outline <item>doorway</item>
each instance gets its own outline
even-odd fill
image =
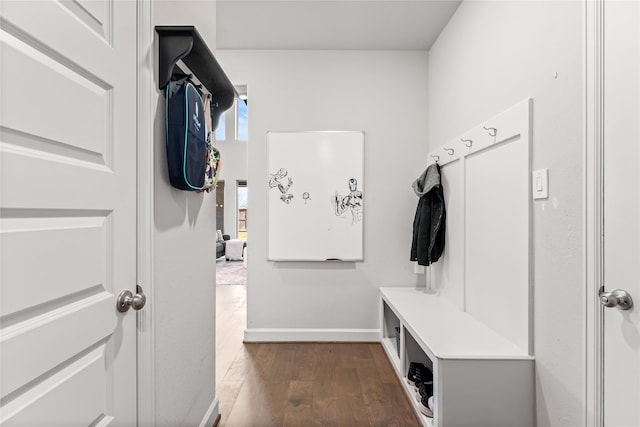
[[[216,390],[224,390],[224,382],[232,375],[234,361],[242,351],[244,334],[246,327],[246,318],[248,227],[247,147],[248,141],[246,86],[235,86],[240,96],[235,102],[233,107],[222,116],[216,132],[216,143],[223,160],[222,174],[216,192],[216,216],[218,233],[224,241],[224,252],[216,257]],[[220,412],[224,418],[226,409],[221,398]]]

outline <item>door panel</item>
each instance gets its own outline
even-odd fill
[[[29,84],[9,84],[3,87],[3,99],[10,100],[12,107],[3,109],[3,126],[24,134],[44,138],[51,143],[66,145],[79,150],[101,155],[106,151],[108,134],[110,98],[113,90],[103,83],[88,78],[78,73],[77,67],[68,67],[8,33],[4,33],[2,42],[3,58],[6,62],[3,67],[3,81],[8,82],[25,81]],[[60,124],[73,121],[73,126],[60,126]],[[60,101],[69,100],[64,103],[64,108],[60,108]]]
[[[0,5],[1,99],[0,130],[0,237],[1,265],[0,314],[1,376],[0,385],[0,424],[38,426],[136,425],[136,312],[118,313],[115,306],[116,295],[125,288],[135,292],[136,242],[136,148],[135,107],[136,2],[127,1],[74,1],[2,1]]]
[[[84,427],[91,425],[107,425],[113,418],[104,414],[108,413],[105,403],[107,399],[105,393],[106,388],[104,372],[105,358],[105,346],[101,346],[81,357],[77,362],[54,373],[44,381],[35,386],[22,396],[22,399],[17,399],[6,405],[8,412],[18,413],[2,425],[4,426],[44,426],[59,425],[67,427],[73,426]],[[52,418],[56,418],[56,424],[52,424]],[[22,406],[18,411],[17,405]]]
[[[64,6],[86,25],[92,29],[98,36],[102,38],[111,45],[112,43],[110,26],[112,19],[111,9],[113,6],[113,0],[104,1],[94,0],[62,0],[61,3]]]
[[[109,338],[116,326],[116,320],[112,313],[114,307],[112,295],[101,290],[99,293],[37,316],[30,317],[28,326],[22,322],[11,327],[3,328],[2,355],[2,385],[3,395],[11,393],[28,382],[35,380],[89,348]],[[21,369],[16,369],[14,361],[19,361]],[[91,327],[78,327],[76,325],[91,325]],[[45,347],[47,351],[33,351]],[[75,331],[71,335],[66,331]]]
[[[640,67],[640,3],[636,1],[605,1],[605,28],[604,148],[604,275],[605,291],[611,291],[618,288],[628,291],[634,300],[635,306],[630,310],[624,311],[617,308],[605,308],[604,313],[605,334],[604,345],[604,405],[605,425],[613,427],[640,426],[640,320],[640,167]]]
[[[107,228],[105,216],[97,216],[21,218],[2,217],[3,240],[2,299],[0,303],[0,315],[4,316],[60,298],[85,291],[94,291],[98,287],[104,291],[103,285],[106,281]],[[55,286],[51,286],[47,278],[54,277],[61,270],[66,271],[65,280]],[[26,259],[38,260],[38,268],[22,268],[22,262]],[[58,252],[58,249],[66,246],[67,250]],[[25,288],[30,290],[28,294],[24,292]]]

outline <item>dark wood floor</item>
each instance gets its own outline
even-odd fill
[[[221,426],[235,427],[248,426],[382,426],[410,427],[420,425],[401,386],[380,344],[372,343],[266,343],[262,344],[244,344],[217,385],[217,393],[220,400]]]

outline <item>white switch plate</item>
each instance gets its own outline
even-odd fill
[[[548,169],[540,169],[532,172],[532,192],[534,200],[539,199],[548,199]]]
[[[425,267],[421,265],[420,265],[416,262],[414,265],[414,270],[415,274],[424,274],[425,272]]]

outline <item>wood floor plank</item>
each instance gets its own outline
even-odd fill
[[[384,394],[382,386],[382,382],[378,374],[378,370],[372,358],[371,360],[362,360],[362,363],[357,368],[358,377],[365,404],[377,401],[382,401],[384,398]]]
[[[297,427],[300,426],[308,426],[312,424],[313,381],[293,380],[290,382],[286,406],[284,410],[283,426]]]
[[[245,344],[247,365],[245,378],[225,425],[232,427],[267,425],[260,417],[260,410],[265,406],[266,394],[266,388],[270,380],[263,377],[271,371],[277,347],[273,344]]]
[[[258,418],[260,425],[271,426],[282,426],[284,423],[284,414],[286,406],[289,387],[289,382],[281,382],[269,383],[264,389],[264,398],[262,399],[258,408]]]
[[[295,351],[295,347],[288,344],[267,344],[274,347],[273,358],[269,372],[258,374],[264,382],[264,397],[258,410],[260,422],[275,426],[283,425],[285,408],[287,404],[289,391],[293,373]]]
[[[314,355],[315,359],[314,368],[314,378],[312,413],[312,425],[317,426],[333,426],[337,425],[338,413],[337,414],[336,377],[334,368],[336,364],[337,358],[335,351],[335,344],[331,343],[325,344],[316,344],[314,347]]]
[[[270,376],[272,381],[277,382],[285,382],[288,384],[293,378],[295,365],[294,363],[296,350],[285,346],[279,346],[276,350],[275,356],[271,370]]]
[[[396,381],[397,377],[391,364],[391,363],[387,357],[385,352],[380,343],[371,343],[367,345],[367,346],[373,358],[375,364],[379,373],[380,379],[383,382]]]
[[[420,426],[421,424],[410,404],[403,389],[404,386],[399,383],[397,379],[387,382],[383,382],[384,395],[388,397],[388,403],[394,410],[390,412],[399,426]]]
[[[262,400],[262,391],[256,385],[255,381],[248,378],[242,385],[230,412],[227,414],[221,412],[222,416],[221,424],[225,426],[234,427],[241,427],[258,425],[258,408]],[[225,395],[219,394],[221,401],[225,399]]]
[[[357,368],[358,378],[370,425],[373,426],[386,426],[393,425],[393,407],[389,403],[389,399],[385,392],[379,373],[379,371],[373,358],[369,359],[360,359],[361,363]]]
[[[231,412],[237,400],[244,381],[223,381],[217,388],[216,392],[218,396],[224,396],[224,398],[219,399],[219,413],[223,416],[219,425],[219,427],[225,427],[228,416]]]
[[[338,409],[338,426],[364,426],[369,425],[367,410],[363,398],[356,368],[337,368],[337,377],[341,380],[337,381]]]
[[[370,343],[346,343],[349,345],[349,349],[353,356],[351,357],[354,359],[371,359],[372,355],[369,346]]]
[[[347,368],[356,368],[361,363],[361,359],[371,359],[372,356],[366,346],[360,343],[340,343],[335,346],[334,350],[338,355],[340,366]]]
[[[218,384],[223,381],[231,364],[234,360],[238,352],[242,350],[242,342],[246,325],[246,286],[237,286],[221,285],[216,287],[216,383]]]
[[[295,353],[294,360],[294,372],[293,379],[303,381],[311,381],[315,379],[315,357],[314,353],[315,345],[314,343],[299,343],[298,347]]]

